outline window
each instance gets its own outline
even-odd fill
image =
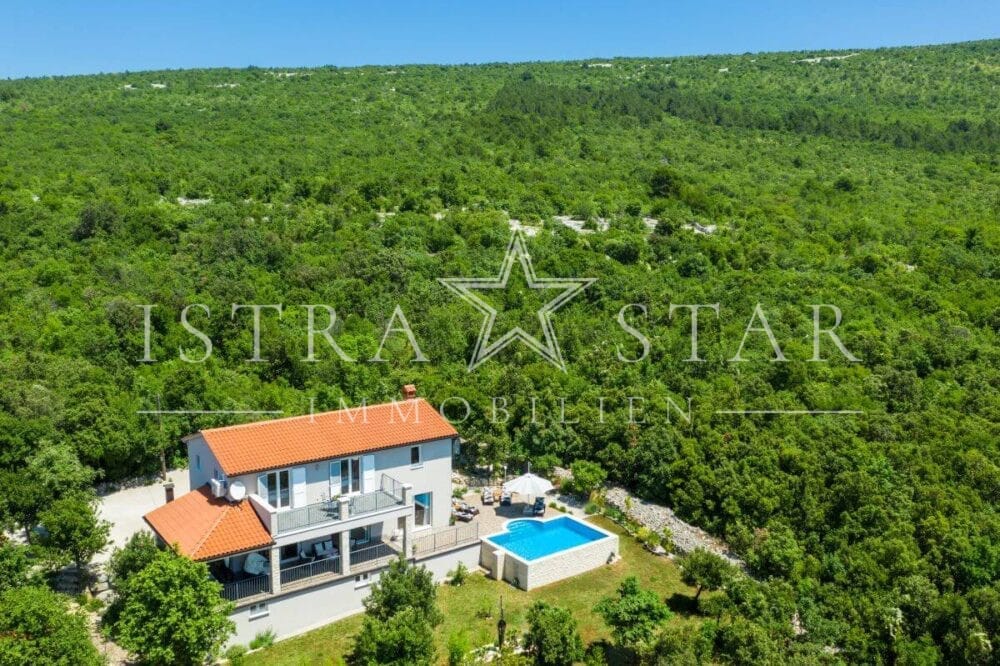
[[[370,526],[365,526],[363,527],[355,528],[350,531],[350,540],[352,546],[367,544],[371,540]]]
[[[278,508],[288,508],[290,504],[289,470],[281,470],[281,471],[262,474],[258,476],[258,486],[259,494],[266,499],[271,506]]]
[[[370,572],[366,572],[355,576],[355,587],[357,588],[364,587],[370,585]]]
[[[410,449],[410,462],[411,466],[419,466],[422,462],[422,454],[420,446],[412,446]]]
[[[256,619],[270,615],[267,602],[260,602],[250,605],[249,610],[249,619]]]
[[[200,455],[196,454],[195,459],[195,467],[197,471],[201,471],[201,459]]]
[[[424,527],[432,525],[432,493],[422,493],[414,496],[414,521],[415,527]]]
[[[331,463],[331,475],[333,482],[339,477],[339,491],[335,482],[330,492],[342,495],[344,495],[360,491],[361,479],[361,465],[360,458],[349,458]]]

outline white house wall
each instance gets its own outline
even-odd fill
[[[417,466],[410,466],[410,444],[373,452],[375,467],[375,484],[380,484],[382,475],[387,474],[399,482],[412,484],[414,496],[428,492],[433,492],[432,511],[433,526],[439,528],[447,525],[450,519],[452,442],[450,438],[419,444],[422,448],[422,463]],[[330,464],[334,459],[300,465],[306,468],[307,502],[311,504],[330,499],[331,494],[329,470]],[[230,478],[230,482],[237,480],[243,482],[250,493],[257,493],[257,472]],[[189,444],[189,452],[193,452],[194,439]]]
[[[190,489],[194,490],[208,483],[216,470],[222,474],[221,468],[201,434],[196,434],[187,440],[187,449],[188,453]],[[200,467],[197,463],[200,458]]]
[[[268,600],[268,615],[250,620],[250,607],[239,608],[229,617],[236,623],[236,632],[228,644],[247,644],[259,633],[272,629],[278,639],[284,639],[319,627],[363,611],[363,601],[369,594],[370,586],[356,587],[354,576],[350,575],[343,578],[321,586],[284,594]],[[461,561],[471,570],[475,570],[479,557],[479,543],[475,542],[453,550],[433,555],[419,561],[417,565],[425,565],[432,574],[436,582],[443,582]],[[371,572],[369,584],[377,579],[376,572]]]

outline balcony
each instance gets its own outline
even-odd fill
[[[335,556],[327,558],[298,564],[281,570],[280,575],[281,584],[283,588],[295,582],[321,576],[327,576],[334,577],[342,572],[340,556]]]
[[[230,601],[237,602],[249,598],[267,594],[271,592],[270,575],[259,575],[237,580],[223,583],[222,597]]]
[[[379,490],[350,496],[344,501],[338,498],[279,512],[272,511],[272,534],[280,535],[361,516],[404,504],[402,483],[383,473]]]
[[[338,554],[331,557],[295,564],[280,571],[281,590],[285,592],[308,587],[341,577],[343,573],[342,561]],[[386,542],[379,542],[372,545],[351,550],[349,560],[349,576],[385,566],[392,559],[399,556],[399,552]]]

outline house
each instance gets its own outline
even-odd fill
[[[450,525],[452,451],[459,434],[428,402],[415,396],[415,388],[408,384],[400,401],[310,415],[202,430],[186,438],[192,491],[143,516],[161,543],[173,545],[185,556],[207,563],[213,577],[223,584],[223,596],[236,603],[232,618],[237,626],[234,642],[246,644],[258,633],[270,629],[281,639],[360,611],[369,587],[392,558],[402,555],[427,566],[439,580],[461,561],[471,568],[479,563],[478,524]]]

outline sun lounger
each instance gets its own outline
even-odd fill
[[[483,505],[491,505],[494,503],[495,499],[494,493],[492,488],[484,488],[482,491],[482,501]]]
[[[535,501],[532,507],[532,511],[533,515],[538,516],[544,516],[546,510],[545,499],[544,497],[540,497],[535,499]]]

